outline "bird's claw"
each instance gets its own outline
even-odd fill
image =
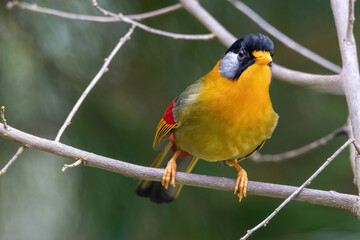
[[[167,190],[169,183],[173,186],[175,187],[175,183],[176,167],[176,161],[172,160],[171,159],[168,163],[163,176],[162,180],[162,184]]]
[[[246,195],[248,179],[246,171],[243,169],[241,169],[238,173],[238,175],[236,181],[234,192],[234,194],[237,194],[239,198],[239,202],[241,202],[242,198],[247,196]]]

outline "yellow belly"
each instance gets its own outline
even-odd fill
[[[222,77],[218,72],[218,63],[212,71],[201,80],[203,85],[195,101],[190,105],[179,115],[180,126],[174,130],[174,135],[176,143],[181,149],[205,160],[211,161],[215,161],[239,158],[243,157],[250,153],[266,139],[270,137],[277,123],[278,116],[273,110],[269,95],[269,87],[271,75],[269,66],[254,64],[244,71],[238,80],[230,80]]]

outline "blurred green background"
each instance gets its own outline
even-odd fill
[[[61,167],[70,160],[30,149],[23,154],[0,180],[0,239],[237,239],[272,212],[283,200],[249,195],[240,205],[232,193],[186,186],[178,200],[170,204],[157,205],[135,195],[136,180],[98,169],[79,167],[61,173]],[[153,136],[157,123],[170,101],[191,83],[209,71],[227,49],[216,40],[204,41],[176,40],[148,33],[136,28],[131,40],[124,45],[110,65],[110,71],[106,73],[84,103],[63,136],[62,142],[78,148],[117,159],[146,166],[150,164],[156,155],[152,148]],[[104,24],[69,20],[18,9],[6,10],[6,1],[0,1],[0,105],[6,105],[6,117],[10,125],[41,137],[53,139],[74,104],[120,38],[130,27],[123,23]],[[274,107],[280,116],[279,124],[272,138],[262,149],[261,153],[276,153],[296,148],[327,134],[344,123],[347,117],[346,103],[343,97],[326,94],[272,80],[271,95]],[[276,0],[246,0],[247,4],[280,30],[295,40],[337,64],[342,65],[329,1],[320,0],[286,1]],[[250,239],[360,239],[360,224],[350,213],[336,209],[293,201],[264,228],[255,233]],[[250,180],[285,184],[299,186],[345,141],[345,137],[339,137],[329,144],[301,157],[280,163],[257,164],[248,159],[241,165],[247,170]],[[347,152],[341,154],[310,186],[315,188],[356,194]],[[201,1],[204,7],[236,36],[263,31],[226,1]],[[206,29],[183,9],[173,13],[144,21],[149,26],[180,33],[207,33]],[[275,62],[290,68],[315,73],[332,73],[285,47],[275,39]],[[126,14],[139,13],[170,5],[177,1],[122,1],[108,0],[98,2],[106,9]],[[89,1],[55,1],[35,0],[38,5],[76,13],[99,15]],[[202,174],[235,178],[235,170],[218,164],[199,161],[193,172]],[[0,137],[0,166],[4,166],[19,146]],[[357,26],[355,36],[360,39]]]

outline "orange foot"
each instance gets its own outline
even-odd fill
[[[176,167],[176,159],[180,153],[182,151],[178,150],[174,153],[174,155],[173,156],[168,163],[165,169],[165,171],[162,180],[162,185],[167,189],[170,182],[171,179],[171,185],[175,187],[175,183]]]
[[[242,198],[247,196],[246,195],[248,179],[246,171],[235,161],[237,160],[231,160],[230,163],[232,165],[238,170],[238,175],[236,181],[234,190],[234,194],[238,194],[239,200],[240,203],[242,199]]]
[[[245,170],[241,168],[241,170],[239,170],[238,175],[236,181],[234,192],[235,195],[237,193],[239,198],[239,202],[241,202],[242,198],[245,197],[246,197],[247,185],[248,179],[247,174]]]

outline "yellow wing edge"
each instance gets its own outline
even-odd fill
[[[162,138],[166,135],[172,130],[178,127],[178,125],[176,124],[171,124],[167,123],[164,119],[161,119],[157,127],[156,134],[155,132],[155,137],[153,143],[153,148],[155,148]]]

